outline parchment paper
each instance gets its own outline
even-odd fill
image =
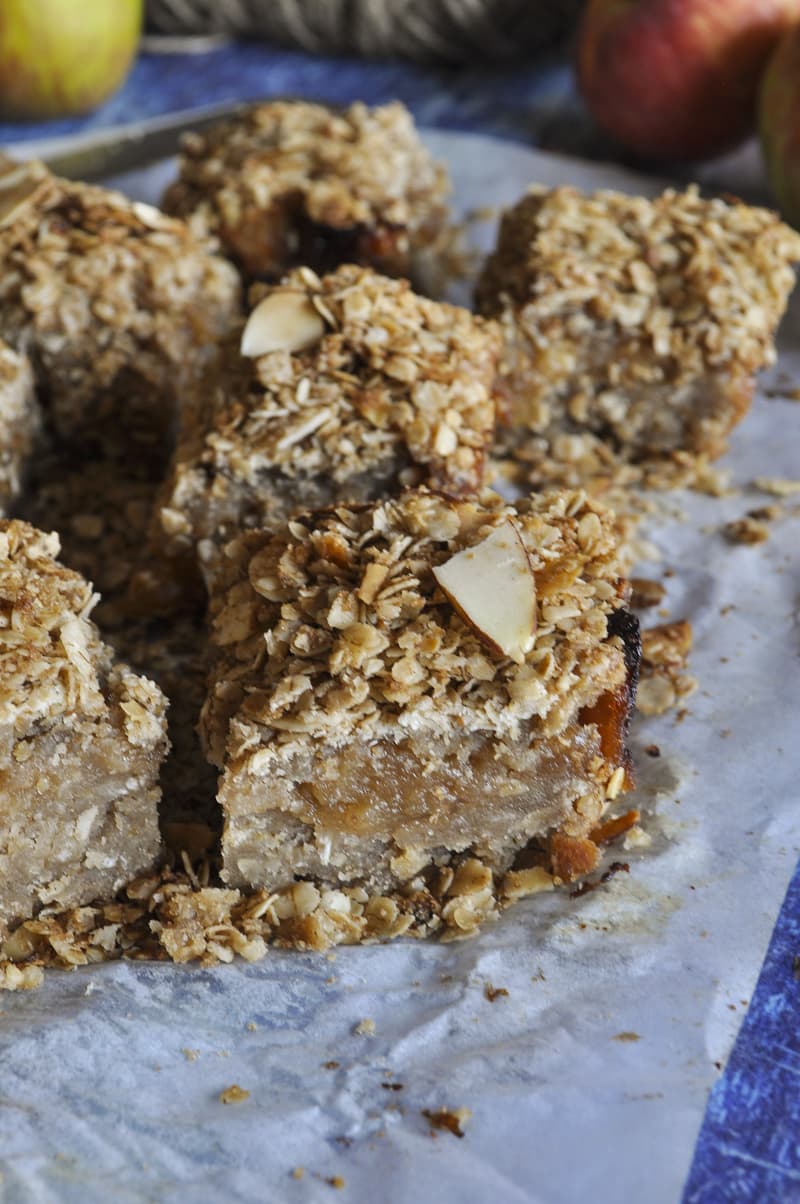
[[[671,1202],[678,1199],[707,1097],[741,1021],[800,843],[798,719],[800,704],[797,541],[800,496],[787,500],[766,544],[732,547],[719,535],[721,524],[770,499],[754,492],[718,499],[682,493],[669,499],[676,517],[657,520],[649,532],[672,573],[666,602],[672,618],[690,617],[696,633],[692,669],[701,682],[684,716],[637,722],[633,737],[651,848],[625,854],[631,872],[576,900],[563,892],[526,901],[473,941],[447,945],[404,943],[318,955],[272,952],[263,963],[213,969],[124,963],[48,976],[39,992],[0,996],[0,1201],[32,1201],[352,1201],[571,1204],[577,1200]],[[471,136],[438,134],[429,142],[451,165],[461,209],[512,201],[533,180],[653,191],[652,181]],[[762,396],[736,435],[727,462],[740,487],[759,476],[800,477],[800,403]],[[800,384],[800,305],[783,327],[781,361],[764,386],[787,377]],[[431,1131],[421,1109],[471,1108],[464,1138]],[[141,198],[155,200],[167,166],[123,182]],[[219,1093],[236,1082],[250,1098],[225,1107]],[[366,1018],[375,1022],[374,1037],[353,1033]],[[652,742],[663,751],[658,760],[641,753]],[[485,986],[508,990],[489,1003]]]

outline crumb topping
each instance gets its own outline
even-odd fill
[[[398,740],[416,732],[487,731],[514,738],[523,721],[533,720],[543,733],[557,732],[602,689],[614,688],[625,680],[624,654],[618,639],[607,639],[607,617],[623,602],[611,514],[580,491],[535,496],[510,506],[494,495],[478,501],[459,501],[425,491],[410,492],[395,500],[361,506],[344,505],[291,520],[287,537],[251,531],[225,548],[229,584],[212,601],[217,665],[201,723],[211,758],[221,765],[230,721],[228,756],[247,755],[251,773],[266,772],[272,750],[321,738],[338,747],[353,738]],[[437,589],[432,570],[458,551],[476,544],[511,516],[527,549],[536,582],[538,620],[535,641],[520,664],[493,652]]]
[[[443,215],[443,198],[449,188],[444,167],[434,161],[419,141],[410,112],[399,102],[370,109],[360,102],[339,111],[314,103],[278,101],[255,105],[242,115],[216,124],[205,132],[184,135],[179,179],[167,192],[165,207],[180,214],[195,213],[205,228],[234,227],[248,209],[268,207],[273,201],[300,195],[303,212],[315,223],[339,229],[379,222],[413,229]]]
[[[221,471],[252,481],[259,472],[277,468],[289,479],[325,474],[341,485],[355,476],[409,461],[426,468],[427,483],[458,493],[476,490],[482,482],[484,455],[493,430],[495,413],[492,387],[500,344],[496,327],[462,309],[418,297],[405,281],[392,280],[367,269],[346,265],[321,279],[306,267],[291,272],[271,295],[303,296],[309,299],[325,323],[324,335],[313,346],[293,352],[278,350],[256,358],[238,360],[231,383],[220,387],[226,395],[218,409],[203,456]]]
[[[653,200],[604,190],[587,196],[568,186],[549,190],[535,187],[504,216],[496,252],[490,257],[478,288],[480,307],[491,315],[499,315],[507,304],[518,310],[528,335],[543,343],[557,330],[575,339],[587,336],[598,323],[610,323],[626,335],[627,347],[619,365],[609,367],[612,388],[626,369],[640,380],[668,380],[674,385],[709,368],[738,365],[748,373],[774,360],[773,333],[795,279],[791,264],[800,259],[800,236],[767,210],[717,198],[703,199],[695,186],[682,193],[669,190]],[[647,362],[632,363],[647,352]]]

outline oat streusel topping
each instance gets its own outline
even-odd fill
[[[316,346],[291,354],[281,350],[240,364],[238,377],[217,414],[206,446],[217,465],[249,480],[261,469],[277,468],[289,478],[324,474],[339,483],[407,457],[414,464],[427,467],[427,483],[459,493],[480,488],[485,450],[494,426],[495,409],[491,390],[499,347],[497,327],[459,308],[418,297],[404,281],[392,280],[370,270],[347,265],[321,279],[305,267],[290,273],[275,291],[301,294],[309,298],[325,322],[325,334]]]
[[[352,738],[400,740],[413,733],[489,732],[513,739],[531,717],[543,735],[561,730],[584,704],[626,680],[623,652],[618,639],[607,640],[607,619],[622,602],[619,593],[620,570],[610,514],[580,492],[534,496],[511,507],[495,496],[460,502],[423,490],[371,506],[339,506],[315,515],[300,515],[289,524],[289,539],[257,531],[241,537],[225,548],[231,585],[212,601],[214,640],[218,661],[200,727],[213,761],[221,765],[228,737],[228,756],[247,755],[256,773],[273,750],[322,738],[338,748]],[[521,665],[492,653],[437,589],[431,570],[462,548],[472,546],[512,516],[531,558],[537,587],[538,623],[535,642]]]
[[[105,706],[96,671],[97,663],[108,666],[108,658],[89,614],[97,600],[89,582],[56,561],[60,548],[57,534],[46,534],[14,519],[0,524],[0,724],[12,723],[21,735],[33,721],[44,720],[69,710],[79,710],[84,714],[100,714]]]
[[[774,361],[773,332],[794,281],[792,262],[800,259],[800,237],[771,211],[717,198],[703,199],[695,186],[680,194],[670,189],[654,200],[604,190],[587,196],[568,186],[551,190],[535,187],[504,217],[497,250],[489,259],[477,292],[483,311],[499,316],[507,302],[523,309],[526,328],[544,343],[555,329],[576,340],[586,336],[597,323],[612,323],[630,337],[628,373],[641,380],[669,380],[676,385],[681,378],[724,365],[739,364],[748,372]],[[609,365],[609,384],[614,388],[625,364]]]
[[[180,177],[164,197],[167,210],[184,215],[192,215],[198,229],[217,231],[220,225],[233,227],[250,207],[266,208],[272,200],[300,193],[304,214],[316,224],[338,228],[378,222],[414,229],[444,215],[443,199],[449,189],[445,168],[434,161],[420,142],[410,113],[400,102],[371,109],[359,102],[339,111],[317,104],[301,102],[269,102],[251,107],[244,115],[219,123],[204,132],[184,135]]]

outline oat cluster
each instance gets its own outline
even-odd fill
[[[795,280],[791,264],[800,258],[800,236],[767,210],[717,198],[703,199],[695,186],[682,193],[668,190],[653,200],[607,191],[586,195],[566,186],[550,190],[534,188],[504,216],[496,252],[489,258],[479,286],[481,307],[499,315],[506,301],[523,308],[526,327],[538,329],[542,343],[556,334],[576,340],[590,335],[593,326],[610,323],[627,336],[628,372],[633,377],[660,380],[668,373],[673,384],[713,367],[739,365],[747,374],[774,360],[773,334]]]
[[[122,958],[215,964],[232,962],[236,956],[252,962],[264,958],[270,945],[322,951],[336,945],[392,940],[402,936],[424,938],[437,934],[450,940],[473,936],[482,924],[496,919],[502,910],[520,899],[555,887],[554,875],[539,866],[509,871],[498,880],[477,858],[469,858],[456,868],[443,867],[427,880],[417,879],[404,891],[385,896],[370,894],[362,888],[321,889],[303,880],[275,892],[260,890],[246,895],[238,890],[207,886],[207,865],[199,878],[193,868],[142,875],[127,885],[122,901],[62,910],[49,908],[18,926],[0,945],[0,991],[37,988],[46,966],[68,968]]]
[[[251,532],[226,547],[230,585],[215,599],[212,636],[218,661],[201,724],[212,759],[221,765],[228,738],[228,756],[246,755],[255,773],[278,748],[284,754],[317,738],[339,748],[353,738],[399,740],[412,733],[495,732],[498,739],[515,738],[531,718],[542,735],[561,730],[579,707],[596,698],[599,684],[611,689],[625,681],[624,655],[617,640],[606,640],[608,618],[619,605],[620,570],[610,515],[580,492],[534,496],[511,507],[498,498],[458,501],[426,491],[412,491],[397,499],[363,507],[341,505],[321,514],[292,519],[287,537]],[[475,545],[510,516],[517,525],[531,559],[537,587],[538,627],[534,645],[520,665],[493,653],[438,590],[431,570],[462,549]]]

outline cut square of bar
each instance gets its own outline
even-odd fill
[[[165,210],[188,219],[196,232],[216,234],[226,252],[249,278],[276,279],[294,266],[307,265],[322,273],[346,262],[368,264],[389,275],[412,275],[416,258],[432,250],[446,228],[449,182],[445,168],[434,160],[419,140],[411,115],[399,102],[371,109],[358,102],[342,110],[307,102],[274,101],[255,105],[241,115],[184,136],[179,178],[165,192]]]
[[[406,486],[427,484],[459,496],[477,491],[483,483],[484,461],[493,436],[495,413],[493,390],[500,339],[496,326],[462,309],[416,296],[406,282],[383,277],[369,269],[348,265],[321,279],[307,268],[296,269],[266,295],[249,317],[240,344],[231,347],[202,404],[188,414],[157,515],[152,541],[161,556],[193,559],[198,544],[207,572],[212,572],[220,545],[244,527],[280,525],[299,508],[320,507],[342,499],[358,501],[387,496]]]
[[[192,235],[184,223],[104,188],[58,179],[36,160],[22,164],[0,159],[0,334],[14,349],[29,354],[44,401],[59,436],[92,441],[101,425],[117,433],[123,426],[128,446],[136,429],[164,431],[172,425],[181,392],[206,371],[219,340],[238,322],[241,311],[241,283],[233,266]]]
[[[479,311],[500,320],[505,336],[501,393],[505,401],[501,446],[548,473],[548,460],[574,468],[574,479],[605,468],[614,456],[628,461],[684,453],[712,458],[724,452],[728,434],[750,406],[757,371],[775,361],[774,336],[795,279],[792,263],[800,259],[800,237],[771,212],[732,201],[701,198],[695,187],[681,194],[670,190],[653,200],[606,191],[586,195],[566,186],[548,191],[537,186],[503,216],[496,248],[484,267],[476,292]]]
[[[157,813],[159,768],[166,753],[166,699],[154,683],[116,662],[88,616],[96,599],[88,582],[58,562],[58,538],[16,520],[0,522],[0,939],[18,922],[45,907],[64,908],[111,896],[131,878],[154,865],[161,849]]]
[[[214,666],[199,729],[211,760],[222,769],[219,792],[224,818],[223,879],[231,886],[279,891],[301,878],[320,891],[348,890],[363,914],[367,899],[390,898],[394,916],[428,908],[428,925],[468,928],[490,912],[499,898],[518,889],[515,861],[523,849],[539,886],[574,878],[596,866],[597,848],[591,837],[607,807],[629,781],[625,734],[638,664],[638,628],[627,610],[611,515],[580,492],[546,493],[510,506],[494,496],[460,501],[422,490],[372,504],[339,506],[291,519],[288,536],[255,531],[241,536],[226,548],[227,581],[212,598]],[[465,912],[447,901],[471,893]],[[462,884],[468,878],[481,881],[473,893]],[[444,872],[447,890],[435,895]]]
[[[41,429],[41,412],[34,392],[33,377],[29,362],[0,341],[0,515],[19,494],[27,463]]]

